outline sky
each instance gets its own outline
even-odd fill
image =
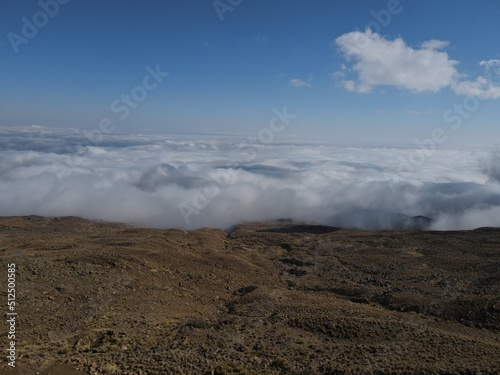
[[[4,0],[0,12],[0,127],[18,127],[35,125],[101,132],[104,137],[122,133],[257,134],[270,127],[277,113],[287,113],[294,118],[279,137],[290,139],[314,138],[347,141],[412,144],[420,140],[431,139],[442,148],[469,145],[494,145],[500,138],[500,45],[500,3],[495,0],[466,1],[462,0],[338,1],[189,0],[109,1],[87,0]]]
[[[495,0],[466,1],[395,0],[373,1],[151,0],[147,1],[3,0],[0,15],[0,215],[74,216],[156,227],[199,228],[205,226],[225,228],[242,222],[290,218],[296,221],[360,229],[472,229],[483,226],[500,226],[500,51],[500,3]]]

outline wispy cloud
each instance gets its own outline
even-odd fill
[[[494,74],[500,75],[500,60],[496,59],[493,59],[489,60],[484,60],[479,63],[480,66],[485,68],[489,70],[491,69],[492,70]]]
[[[312,82],[311,84],[312,78],[311,76],[307,81],[305,81],[299,78],[294,78],[289,81],[289,85],[292,87],[299,88],[309,88],[313,87]]]
[[[267,37],[259,34],[255,38],[255,42],[258,43],[267,43],[268,40]]]
[[[444,41],[433,39],[431,40],[430,40],[423,42],[421,46],[423,50],[424,49],[437,50],[446,48],[447,46],[448,48],[449,43],[448,41]]]

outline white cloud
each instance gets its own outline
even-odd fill
[[[422,46],[423,49],[429,49],[436,50],[446,48],[449,44],[449,42],[448,41],[444,41],[434,39],[427,41],[423,42],[421,46]]]
[[[204,138],[200,137],[175,138],[160,136],[108,136],[100,146],[89,145],[81,135],[32,129],[28,131],[0,130],[0,215],[37,215],[52,216],[73,215],[86,218],[125,222],[142,226],[197,228],[205,226],[225,228],[241,222],[281,218],[285,217],[327,225],[378,229],[399,227],[411,223],[411,216],[422,215],[435,218],[439,229],[469,229],[479,226],[500,226],[500,157],[486,162],[487,153],[438,149],[430,161],[421,164],[413,171],[405,169],[400,162],[415,153],[415,149],[398,147],[382,148],[289,142],[269,145],[256,145],[256,158],[241,152],[247,145],[237,138],[225,137]],[[179,208],[181,204],[198,209],[187,224]]]
[[[496,75],[500,76],[500,60],[496,59],[491,59],[493,60],[484,60],[479,63],[480,66],[484,68],[489,75]]]
[[[453,89],[457,94],[477,97],[483,99],[495,99],[500,98],[500,60],[492,59],[494,60],[484,60],[479,63],[479,65],[484,71],[483,75],[479,76],[473,81],[466,81],[458,82],[453,85]]]
[[[363,93],[370,93],[372,88],[370,85],[362,84],[358,84],[353,80],[342,80],[339,84],[347,90],[352,92]]]
[[[457,62],[450,59],[447,53],[438,51],[428,46],[443,46],[441,41],[429,41],[426,48],[416,49],[409,46],[400,38],[390,41],[373,32],[368,29],[364,32],[350,32],[337,38],[336,43],[343,53],[346,59],[354,63],[352,70],[358,74],[357,82],[345,81],[344,85],[348,90],[362,92],[370,92],[373,87],[381,85],[386,85],[417,92],[428,91],[436,92],[450,85],[458,75],[455,66]]]
[[[475,80],[458,82],[453,85],[453,89],[457,94],[477,97],[483,99],[495,99],[500,98],[500,60],[493,59],[491,60],[486,60],[480,61],[479,65],[483,70],[483,75],[478,76]]]
[[[289,81],[289,85],[293,87],[300,88],[311,88],[312,86],[312,85],[309,81],[305,81],[299,78],[294,78]]]
[[[351,68],[343,68],[339,74],[334,73],[333,77],[345,90],[361,93],[371,93],[376,86],[392,86],[399,89],[417,92],[437,92],[445,88],[450,88],[458,95],[472,96],[484,99],[496,99],[500,97],[500,84],[496,83],[500,78],[500,60],[483,60],[479,64],[485,71],[484,75],[479,76],[474,80],[465,80],[464,75],[456,69],[458,62],[451,59],[447,53],[439,50],[448,46],[448,42],[434,39],[423,42],[420,49],[408,46],[404,40],[400,38],[389,40],[368,29],[364,32],[357,31],[344,34],[337,38],[335,42],[342,52],[346,61],[351,62]],[[348,78],[346,72],[350,70],[355,73],[355,77]]]
[[[462,95],[477,97],[483,99],[495,99],[500,98],[500,87],[494,84],[489,80],[483,76],[479,76],[475,81],[464,81],[453,84],[453,89],[457,94]]]

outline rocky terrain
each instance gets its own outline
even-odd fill
[[[2,361],[0,373],[29,375],[126,374],[485,374],[500,374],[500,229],[488,228],[456,232],[403,231],[368,232],[300,224],[287,221],[241,225],[228,230],[206,229],[195,231],[144,229],[111,223],[91,222],[76,218],[0,217],[0,258],[4,281],[2,305],[7,313],[7,263],[16,263],[17,315],[17,360],[15,369],[8,368],[6,357]],[[5,318],[0,330],[2,349],[7,347],[8,325]]]

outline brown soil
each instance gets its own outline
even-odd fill
[[[8,263],[15,262],[17,267],[17,368],[11,371],[3,360],[0,373],[11,374],[298,374],[500,374],[500,228],[450,232],[352,231],[282,222],[252,224],[235,227],[229,232],[213,229],[195,231],[143,229],[117,224],[92,222],[74,218],[0,217],[0,260],[6,284]],[[7,345],[7,327],[5,322],[0,329],[2,349]],[[4,311],[7,312],[6,293],[2,291]]]

